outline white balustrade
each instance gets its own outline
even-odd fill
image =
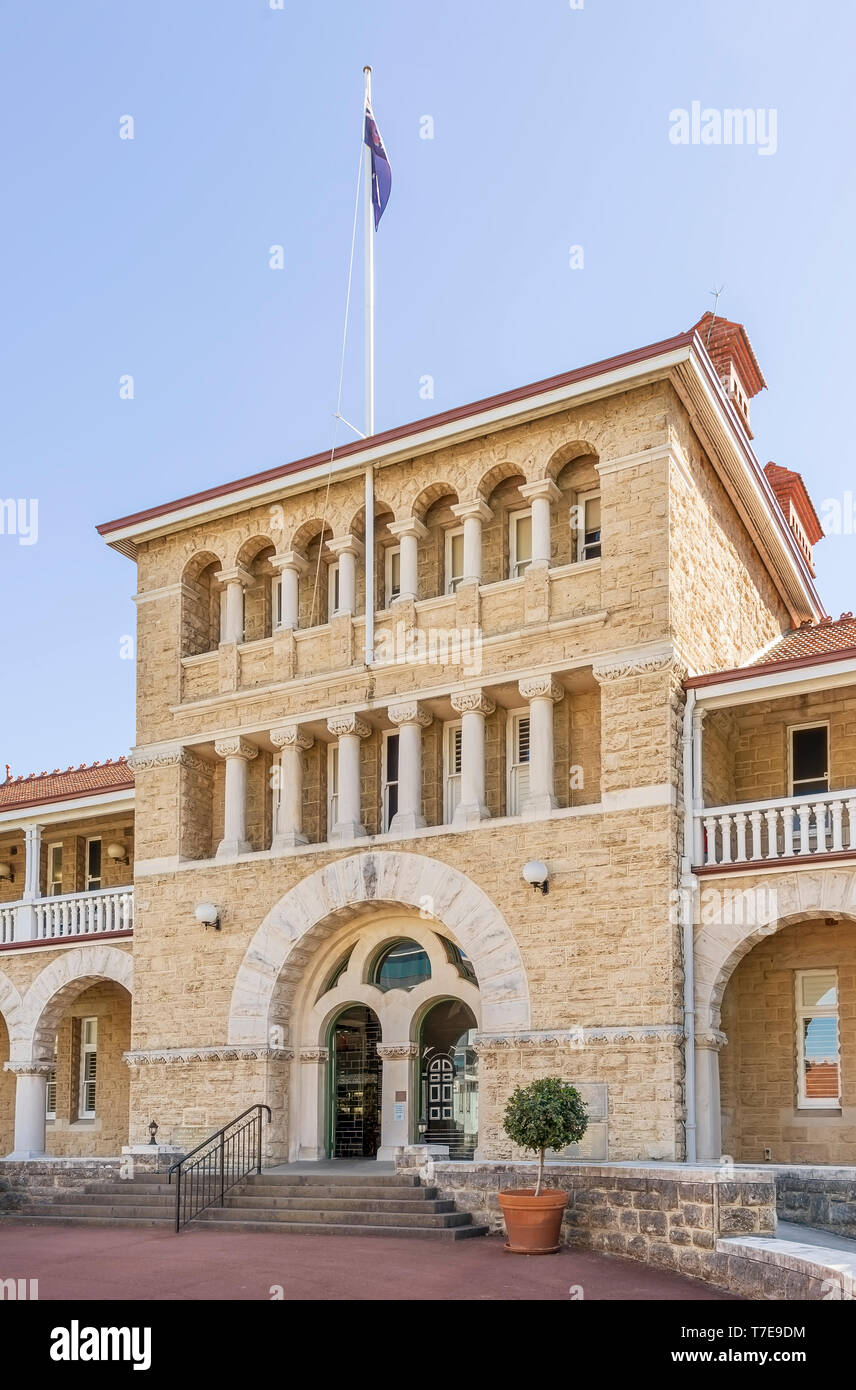
[[[33,904],[36,915],[36,937],[40,940],[91,935],[131,930],[133,925],[133,888],[127,887],[116,889],[103,889],[81,894],[67,894],[38,900]]]
[[[814,797],[742,804],[726,807],[706,808],[696,816],[704,831],[704,864],[713,866],[760,862],[797,857],[856,851],[856,792],[829,793]]]
[[[14,930],[17,907],[6,905],[0,907],[0,945],[9,944],[13,943],[14,939]]]

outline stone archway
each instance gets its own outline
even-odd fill
[[[20,1032],[11,1045],[11,1060],[19,1062],[40,1062],[51,1055],[51,1044],[57,1021],[72,1000],[90,986],[102,980],[109,980],[119,984],[133,995],[133,959],[131,953],[104,945],[94,945],[63,952],[36,977],[22,1000],[20,1019]]]
[[[720,1028],[724,992],[738,965],[759,943],[789,927],[822,919],[856,922],[856,871],[827,869],[778,875],[759,875],[741,880],[728,910],[718,912],[718,921],[704,926],[696,933],[694,954],[696,1035],[695,1054],[697,1149],[699,1159],[719,1160],[722,1149],[719,1051],[727,1041]]]
[[[487,895],[458,869],[424,856],[405,852],[379,851],[354,854],[320,868],[283,896],[262,922],[245,954],[234,985],[230,1008],[228,1038],[230,1044],[266,1045],[276,1019],[271,1015],[278,981],[282,975],[288,992],[293,993],[304,967],[321,941],[342,922],[372,907],[404,907],[417,910],[426,921],[434,920],[447,928],[470,959],[478,979],[482,1010],[482,1030],[486,1033],[513,1033],[531,1026],[528,984],[519,948],[505,919]]]

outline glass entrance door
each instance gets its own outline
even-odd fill
[[[477,1061],[473,1043],[477,1023],[468,1006],[456,1000],[443,1000],[433,1007],[423,1021],[420,1047],[422,1094],[422,1114],[420,1129],[424,1142],[448,1146],[452,1159],[472,1159],[478,1140],[478,1094]]]
[[[382,1063],[376,1049],[381,1035],[379,1021],[373,1011],[362,1005],[352,1005],[336,1019],[331,1032],[331,1097],[330,1154],[336,1158],[375,1158],[380,1144]]]

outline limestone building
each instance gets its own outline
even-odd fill
[[[423,1139],[462,1157],[509,1155],[500,1117],[512,1087],[534,1076],[558,1074],[580,1085],[592,1118],[580,1155],[616,1159],[719,1158],[852,1162],[856,1106],[856,621],[830,622],[815,589],[811,553],[822,532],[800,475],[755,458],[748,407],[765,382],[743,326],[709,318],[676,338],[351,444],[161,506],[100,526],[102,537],[135,565],[138,632],[137,736],[131,760],[0,784],[0,1123],[0,1152],[108,1155],[149,1138],[190,1147],[258,1099],[273,1109],[265,1146],[270,1160],[385,1156]],[[373,526],[366,537],[366,470],[373,470]]]

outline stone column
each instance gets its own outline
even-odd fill
[[[480,583],[482,578],[482,525],[493,518],[493,512],[483,500],[476,499],[452,505],[451,511],[456,518],[463,521],[464,535],[464,575],[461,583]]]
[[[530,738],[529,791],[520,809],[523,816],[545,816],[558,804],[554,792],[554,704],[563,699],[564,691],[551,675],[521,680],[518,686],[521,696],[529,702]]]
[[[422,810],[422,729],[432,723],[432,715],[423,709],[416,700],[388,707],[388,718],[399,728],[398,789],[398,808],[390,826],[391,833],[409,834],[426,825]]]
[[[461,800],[454,813],[453,824],[460,825],[472,824],[488,818],[490,814],[486,804],[485,783],[485,718],[495,710],[495,702],[480,689],[475,691],[458,692],[451,696],[452,707],[462,718],[461,775]]]
[[[300,1091],[297,1121],[298,1130],[295,1144],[289,1146],[293,1161],[311,1161],[322,1160],[327,1157],[326,1145],[325,1122],[327,1094],[327,1076],[330,1052],[326,1047],[309,1046],[299,1048],[300,1075],[299,1082]]]
[[[18,942],[36,939],[37,935],[36,909],[34,905],[41,897],[41,861],[42,825],[27,825],[24,830],[25,846],[24,881],[21,897],[22,901],[15,914],[14,939]]]
[[[281,618],[278,625],[280,629],[296,629],[299,625],[299,585],[300,575],[308,568],[308,558],[301,553],[295,550],[275,554],[271,559],[271,566],[281,573]],[[275,613],[273,627],[277,626]]]
[[[224,835],[216,851],[216,858],[231,858],[250,851],[252,847],[246,837],[247,764],[258,756],[258,748],[239,736],[219,740],[215,742],[215,752],[225,759],[225,788]]]
[[[722,1155],[720,1081],[719,1070],[719,1050],[725,1040],[724,1035],[718,1032],[696,1032],[695,1039],[696,1118],[696,1144],[698,1161],[719,1162]]]
[[[398,540],[400,547],[400,593],[396,601],[407,599],[417,600],[418,596],[418,571],[419,541],[424,539],[428,534],[427,528],[416,517],[389,523],[387,530]]]
[[[327,548],[339,561],[339,606],[336,611],[340,614],[354,614],[356,610],[356,560],[364,554],[364,545],[354,536],[349,534],[327,541]]]
[[[241,567],[237,566],[231,569],[218,572],[215,577],[223,586],[223,593],[221,599],[221,643],[241,643],[244,639],[244,589],[253,582],[253,576]]]
[[[48,1076],[54,1065],[51,1061],[10,1062],[5,1063],[5,1069],[16,1075],[16,1089],[14,1135],[14,1148],[8,1159],[17,1161],[43,1158],[45,1154],[46,1132],[46,1092]]]
[[[366,831],[361,819],[361,755],[360,740],[370,735],[372,728],[353,714],[346,714],[328,719],[328,730],[338,738],[338,813],[337,820],[328,837],[332,843],[347,843],[366,836]]]
[[[273,829],[272,850],[279,851],[308,843],[307,837],[303,832],[303,799],[304,751],[312,747],[314,739],[297,725],[287,725],[270,730],[271,741],[279,750],[279,793],[276,805],[276,819]]]
[[[401,1044],[378,1044],[377,1051],[382,1061],[381,1113],[381,1145],[377,1154],[377,1161],[389,1161],[395,1158],[395,1150],[410,1143],[413,1137],[411,1132],[414,1127],[415,1107],[418,1103],[418,1080],[414,1079],[414,1063],[420,1054],[417,1045],[409,1042]]]
[[[521,496],[530,503],[532,514],[532,559],[529,568],[549,567],[551,556],[551,505],[561,497],[561,491],[551,479],[545,478],[521,485],[519,489]]]

